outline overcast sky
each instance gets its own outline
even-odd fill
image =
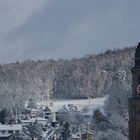
[[[73,0],[0,0],[0,63],[6,63],[18,61],[22,61],[28,59],[46,59],[53,58],[51,59],[81,57],[89,54],[102,52],[109,48],[122,48],[136,45],[140,40],[140,0]]]

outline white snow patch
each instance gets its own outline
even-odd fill
[[[63,108],[64,104],[66,106],[70,104],[71,104],[77,107],[79,111],[83,111],[81,110],[86,107],[90,110],[95,110],[97,108],[102,108],[100,107],[104,106],[105,100],[106,102],[107,97],[105,97],[101,98],[87,99],[80,99],[76,100],[78,99],[68,100],[59,100],[51,101],[51,103],[48,103],[48,107],[52,110],[50,111],[56,112],[60,109]],[[40,106],[45,104],[47,103],[41,102],[37,104],[40,105]]]

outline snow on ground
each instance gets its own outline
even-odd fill
[[[61,100],[49,101],[48,106],[53,112],[55,112],[62,108],[63,108],[64,105],[72,104],[77,107],[80,112],[83,108],[87,107],[90,111],[90,109],[95,110],[97,108],[102,108],[100,107],[104,106],[105,100],[106,102],[107,97],[104,97],[102,98],[86,99],[81,99],[65,100]],[[42,103],[38,103],[38,105],[45,104],[44,102],[40,102]]]

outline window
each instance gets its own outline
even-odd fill
[[[17,134],[19,134],[19,131],[17,130],[14,132]]]
[[[11,130],[7,131],[11,134],[13,134],[13,131]]]

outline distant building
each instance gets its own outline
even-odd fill
[[[41,110],[30,108],[26,108],[25,110],[26,114],[29,114],[31,118],[32,117],[35,117],[39,115],[40,111]]]
[[[10,134],[0,134],[0,140],[12,140],[13,138],[14,137]]]
[[[77,133],[72,135],[71,140],[81,140],[81,132],[79,132]]]
[[[72,136],[71,140],[93,140],[93,135],[95,134],[91,131],[90,127],[90,123],[86,124],[86,130],[78,132],[78,133],[72,135]]]
[[[83,132],[79,132],[75,134],[72,135],[71,140],[93,140],[93,135],[94,133],[90,131],[85,131]]]
[[[88,131],[81,133],[81,140],[93,140],[93,132],[89,131]]]
[[[40,117],[35,117],[37,118],[33,118],[24,120],[20,120],[21,123],[25,126],[27,126],[31,123],[35,123],[37,120],[37,122],[43,124],[44,126],[47,122],[47,119]]]
[[[47,107],[46,106],[44,110],[43,108],[43,117],[47,119],[49,119],[51,114],[51,110]]]
[[[21,124],[14,124],[10,125],[0,125],[0,134],[18,134],[22,133],[22,129],[23,129]]]

